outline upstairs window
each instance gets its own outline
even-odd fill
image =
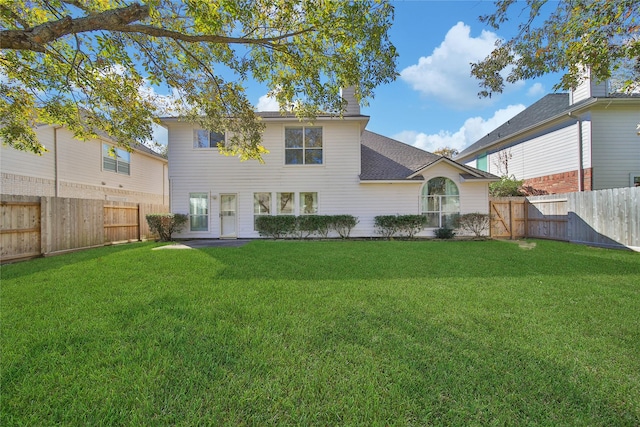
[[[123,174],[130,175],[130,154],[128,151],[103,143],[102,148],[103,170]]]
[[[285,127],[285,164],[290,165],[319,165],[323,164],[323,136],[322,127]]]
[[[225,140],[225,136],[224,133],[216,132],[212,132],[205,130],[196,130],[194,133],[194,148],[217,148],[219,142],[224,144]]]

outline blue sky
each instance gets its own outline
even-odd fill
[[[460,0],[438,1],[425,0],[421,1],[393,1],[396,16],[389,35],[399,54],[398,63],[399,76],[396,81],[377,88],[369,106],[362,109],[362,113],[371,116],[368,129],[429,151],[446,146],[462,150],[548,93],[559,80],[557,74],[508,86],[503,94],[495,94],[489,99],[479,99],[477,95],[480,89],[477,81],[470,76],[470,63],[484,58],[492,49],[496,40],[509,38],[517,28],[517,23],[506,25],[496,32],[480,22],[477,17],[494,11],[493,1],[481,0],[464,1]],[[277,105],[266,97],[266,88],[249,83],[246,93],[259,110],[277,110]]]

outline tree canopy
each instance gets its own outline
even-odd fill
[[[622,67],[628,70],[617,75],[626,76],[619,86],[619,91],[630,92],[640,88],[640,71],[637,67],[640,60],[640,0],[562,0],[558,1],[538,0],[496,0],[496,11],[492,14],[481,17],[481,21],[497,30],[507,21],[515,17],[519,22],[517,34],[509,40],[501,41],[487,58],[472,65],[472,75],[479,79],[481,88],[480,96],[489,96],[493,92],[501,92],[506,82],[513,83],[552,72],[563,72],[563,76],[555,88],[567,90],[576,87],[582,79],[585,67],[590,69],[594,78],[600,81],[608,79]],[[543,13],[550,12],[545,20],[540,17]]]
[[[227,132],[232,137],[220,148],[223,153],[246,159],[260,159],[265,150],[261,145],[262,125],[246,95],[245,86],[249,79],[264,84],[280,104],[282,111],[290,110],[300,117],[312,118],[321,112],[340,113],[346,106],[339,94],[340,88],[355,86],[357,98],[363,102],[372,97],[374,88],[395,78],[397,54],[387,34],[393,19],[393,7],[381,0],[338,1],[250,0],[221,1],[193,0],[178,2],[170,0],[150,0],[144,3],[121,0],[0,0],[0,137],[6,145],[40,154],[44,148],[36,139],[33,129],[39,123],[65,125],[82,139],[104,132],[124,147],[150,138],[154,119],[170,111],[207,129]],[[159,97],[152,87],[170,90],[173,97]]]

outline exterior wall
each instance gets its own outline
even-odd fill
[[[102,170],[102,140],[92,140],[85,142],[75,140],[70,132],[63,128],[55,129],[47,125],[36,130],[39,139],[48,151],[40,156],[2,146],[0,153],[1,184],[0,193],[7,194],[42,196],[54,196],[65,197],[115,200],[162,204],[168,203],[168,175],[166,161],[136,151],[131,154],[131,175],[126,175]]]
[[[171,203],[171,211],[175,213],[189,213],[189,193],[205,193],[209,195],[208,231],[189,231],[188,227],[180,234],[175,235],[179,238],[216,238],[221,236],[220,202],[222,194],[235,194],[237,198],[237,237],[248,238],[261,237],[254,229],[253,196],[255,192],[271,192],[273,208],[277,192],[295,192],[295,214],[299,214],[299,192],[318,192],[318,215],[349,214],[358,217],[359,222],[352,232],[353,237],[375,236],[374,216],[389,214],[419,214],[420,210],[422,186],[427,182],[418,181],[403,183],[361,183],[359,179],[361,121],[319,121],[315,125],[323,125],[324,164],[320,166],[296,166],[284,165],[284,130],[286,123],[267,123],[262,143],[271,152],[264,157],[265,165],[253,161],[241,162],[236,158],[221,156],[216,149],[193,149],[194,127],[183,123],[169,123],[169,144]],[[450,177],[459,186],[462,212],[488,212],[488,183],[460,182],[460,170],[445,164],[438,164],[424,173],[426,180],[438,176]],[[426,230],[420,235],[431,236],[434,230]]]
[[[579,171],[577,170],[538,177],[525,180],[523,184],[524,187],[530,187],[540,194],[555,194],[575,192],[580,191],[579,182]],[[592,169],[583,169],[583,190],[588,191],[592,190]]]
[[[638,137],[636,128],[640,115],[637,104],[633,106],[620,106],[612,105],[608,107],[600,107],[592,111],[593,121],[592,141],[593,159],[593,190],[626,187],[630,186],[630,174],[640,172],[640,137]]]

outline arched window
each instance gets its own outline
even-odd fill
[[[459,212],[459,191],[457,186],[451,179],[443,177],[437,177],[429,180],[422,190],[422,204],[421,202],[422,213],[427,219],[427,223],[426,227],[433,228],[438,228],[445,227],[452,228],[455,219]]]

